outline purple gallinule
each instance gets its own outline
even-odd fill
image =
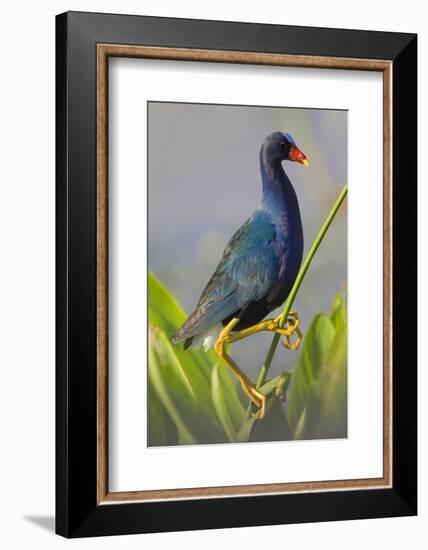
[[[234,373],[252,402],[259,408],[258,417],[263,418],[266,408],[266,398],[226,352],[225,345],[240,340],[260,331],[270,331],[286,336],[285,345],[290,349],[298,349],[302,337],[297,314],[292,312],[284,327],[279,327],[279,318],[262,321],[266,315],[281,305],[286,299],[298,274],[303,254],[303,232],[298,200],[294,189],[281,164],[286,160],[297,162],[307,166],[309,161],[288,133],[274,132],[265,139],[260,149],[260,167],[263,193],[261,205],[231,238],[224,251],[220,262],[201,295],[196,308],[172,338],[174,344],[184,339],[184,349],[203,345],[205,349],[214,346],[216,352],[226,363]],[[295,333],[298,338],[292,344],[291,337]]]

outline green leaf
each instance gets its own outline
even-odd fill
[[[275,392],[276,397],[285,397],[287,390],[291,380],[291,373],[287,372],[282,372],[276,377],[271,380],[267,381],[264,385],[259,388],[260,392],[267,396]]]
[[[250,437],[252,429],[253,429],[254,423],[258,421],[257,416],[256,414],[252,414],[242,425],[242,426],[237,435],[237,440],[240,442],[246,442],[250,441]]]
[[[148,413],[149,417],[148,422],[150,426],[150,429],[148,433],[148,446],[158,446],[167,445],[167,437],[165,423],[165,412],[161,402],[157,397],[153,389],[150,384],[148,392]]]
[[[186,314],[172,294],[157,278],[152,272],[149,272],[148,279],[149,324],[162,329],[170,340],[177,330],[186,319]],[[201,371],[201,375],[206,377],[206,384],[210,385],[211,369],[217,359],[213,352],[207,354],[203,350],[183,349],[183,342],[173,347],[184,364],[195,367]]]
[[[191,372],[182,363],[172,344],[162,330],[152,327],[149,332],[149,378],[152,382],[157,394],[165,407],[171,419],[176,425],[178,429],[180,442],[191,443],[205,443],[226,442],[226,438],[223,429],[218,420],[217,414],[210,395],[210,385],[202,382],[201,378],[197,378],[200,374],[197,369]]]
[[[283,407],[279,399],[275,397],[271,397],[269,400],[268,410],[264,418],[255,422],[252,427],[249,440],[253,442],[284,441],[291,439],[291,433]]]
[[[291,431],[295,432],[299,419],[311,396],[314,383],[316,382],[319,370],[326,360],[335,332],[334,326],[329,317],[323,314],[318,314],[314,319],[311,324],[304,339],[301,354],[294,372],[288,401],[287,416]]]
[[[172,421],[161,401],[158,396],[155,389],[149,379],[147,396],[148,400],[148,446],[178,445],[178,432],[176,426]]]
[[[345,301],[344,297],[341,293],[337,293],[333,301],[330,313],[329,312],[329,317],[333,324],[336,330],[346,322],[346,312]]]
[[[321,370],[319,379],[314,387],[312,396],[308,404],[306,436],[310,438],[342,438],[347,436],[347,325],[344,321],[337,331],[325,364]]]
[[[160,328],[166,337],[163,341],[165,349],[163,353],[167,353],[179,373],[181,378],[193,395],[198,397],[206,406],[205,410],[215,416],[210,395],[210,385],[211,369],[214,361],[206,357],[203,351],[189,350],[184,351],[182,343],[173,347],[170,338],[185,319],[185,314],[172,295],[153,273],[149,273],[149,318],[150,326]],[[159,343],[158,351],[163,347]]]
[[[212,382],[214,369],[220,359],[211,351],[207,353],[203,350],[183,349],[183,344],[173,345],[170,339],[187,316],[170,292],[156,277],[153,273],[149,273],[149,344],[154,354],[149,355],[149,374],[151,374],[153,355],[157,361],[152,367],[158,370],[155,374],[163,383],[168,396],[175,409],[164,405],[166,416],[179,429],[179,439],[188,442],[188,435],[183,427],[192,433],[193,439],[199,443],[227,442],[231,440],[231,430],[219,413],[218,404],[213,402]],[[237,385],[225,365],[221,364],[217,371],[218,382],[217,386],[222,395],[225,406],[224,414],[230,419],[235,436],[244,419],[245,411],[238,395]],[[153,420],[154,437],[160,439],[160,426],[149,413],[149,436]],[[165,391],[161,397],[165,401]],[[175,416],[178,411],[179,417]]]
[[[151,367],[149,371],[149,377],[150,384],[156,391],[157,395],[171,418],[173,418],[178,430],[180,439],[181,441],[192,444],[198,441],[185,421],[179,406],[175,403],[168,386],[165,381],[162,371],[162,363],[160,358],[155,352],[153,347],[149,345],[149,359]],[[149,434],[149,441],[151,440],[151,436]]]
[[[164,330],[166,334],[173,334],[177,328],[184,322],[186,317],[184,312],[174,297],[152,272],[148,273],[148,304],[150,312],[150,323],[155,325]]]
[[[237,435],[226,403],[226,399],[224,391],[224,385],[220,382],[219,368],[216,364],[212,371],[212,383],[211,385],[213,402],[219,418],[226,434],[230,442],[237,442]]]
[[[293,434],[293,439],[296,440],[301,440],[305,439],[306,427],[306,418],[307,408],[305,407],[302,412],[300,416]]]
[[[218,369],[219,384],[221,385],[228,413],[233,424],[235,433],[240,429],[245,415],[245,408],[238,394],[238,383],[231,375],[228,370],[227,366],[221,363],[214,365],[213,370]]]

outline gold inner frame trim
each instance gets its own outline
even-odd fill
[[[346,58],[195,49],[98,44],[97,49],[97,503],[104,506],[110,503],[231,497],[287,493],[385,488],[392,485],[392,222],[392,62],[383,60],[368,60],[356,58]],[[283,483],[159,490],[147,490],[123,492],[109,492],[108,483],[108,61],[109,57],[120,57],[226,63],[372,71],[383,72],[383,307],[383,477],[377,478]]]

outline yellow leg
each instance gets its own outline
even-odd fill
[[[233,318],[220,334],[215,345],[215,351],[225,362],[234,374],[251,401],[259,408],[258,417],[260,419],[264,417],[266,410],[267,397],[257,390],[255,386],[246,374],[244,373],[227,353],[225,349],[225,345],[230,342],[231,332],[238,322],[239,324],[239,319]]]
[[[249,328],[234,332],[228,337],[228,342],[231,343],[236,342],[262,331],[270,331],[285,336],[284,346],[293,351],[297,350],[300,346],[303,336],[299,327],[300,321],[297,312],[290,312],[284,327],[280,328],[279,324],[281,316],[276,317],[278,318],[263,321]],[[298,336],[295,342],[291,342],[291,338],[295,334]],[[235,327],[239,320],[234,325]]]
[[[299,328],[300,321],[296,312],[290,312],[286,325],[280,329],[279,323],[280,321],[280,316],[275,319],[266,320],[246,329],[239,331],[233,332],[234,327],[240,322],[238,318],[232,319],[219,335],[215,345],[215,351],[225,362],[235,375],[246,393],[252,402],[254,402],[259,409],[258,418],[263,418],[266,410],[267,397],[260,392],[252,382],[227,353],[225,349],[226,344],[233,343],[248,337],[262,331],[270,331],[285,336],[285,342],[282,343],[290,350],[298,350],[302,339],[302,334]],[[296,333],[298,339],[293,343],[290,338]]]

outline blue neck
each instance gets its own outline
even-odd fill
[[[293,187],[281,164],[281,159],[272,159],[262,147],[260,154],[260,166],[263,190],[262,199],[262,208],[270,213],[275,224],[281,227],[286,234],[296,232],[301,233],[301,219],[297,196]]]

